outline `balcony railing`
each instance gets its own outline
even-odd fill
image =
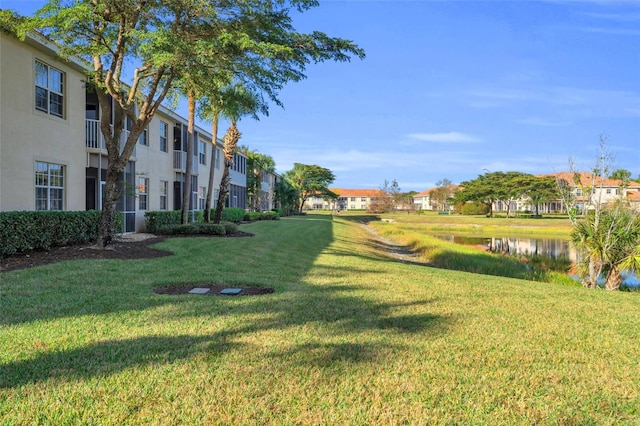
[[[187,153],[183,151],[179,150],[173,150],[173,166],[174,170],[185,172],[186,170],[186,165]],[[192,173],[198,173],[199,169],[198,162],[198,157],[194,155],[192,163]]]
[[[86,119],[85,124],[85,144],[86,148],[100,150],[106,152],[106,147],[105,140],[100,128],[100,121],[98,120]],[[127,130],[123,130],[120,143],[120,153],[121,153],[126,143],[129,133]],[[136,157],[136,149],[135,146],[131,156]]]

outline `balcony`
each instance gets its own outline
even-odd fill
[[[173,167],[175,171],[186,172],[186,165],[187,153],[183,151],[179,150],[173,150]],[[196,174],[199,172],[199,168],[198,157],[194,155],[192,163],[192,174]]]
[[[92,150],[96,150],[106,154],[107,151],[104,137],[100,129],[100,120],[85,119],[85,147]],[[129,131],[123,130],[120,143],[120,153],[123,149],[129,134]],[[134,147],[131,157],[136,157],[136,148]]]

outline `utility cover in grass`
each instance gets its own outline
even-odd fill
[[[208,288],[194,288],[189,291],[190,294],[203,294],[208,293],[210,289]]]
[[[240,288],[226,288],[222,290],[221,289],[220,294],[225,295],[237,295],[243,290]]]

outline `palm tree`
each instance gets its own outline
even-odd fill
[[[598,214],[589,213],[583,218],[577,221],[571,234],[571,243],[582,253],[582,258],[578,263],[578,271],[584,285],[589,288],[596,288],[598,277],[604,277],[606,290],[618,290],[623,280],[622,273],[626,271],[638,273],[640,269],[640,216],[618,202],[614,207],[603,210]]]
[[[220,185],[220,191],[213,222],[220,223],[222,216],[222,211],[228,195],[230,179],[229,174],[229,169],[233,163],[233,159],[241,134],[237,127],[237,123],[243,115],[250,115],[257,120],[257,112],[268,114],[268,107],[260,93],[247,88],[238,83],[228,87],[222,91],[222,95],[223,105],[222,112],[231,122],[223,139],[224,167]]]

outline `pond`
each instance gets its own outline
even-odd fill
[[[522,256],[540,256],[555,260],[566,260],[574,265],[578,261],[578,253],[570,244],[567,240],[556,238],[501,237],[473,237],[453,235],[439,236],[438,237],[457,244],[479,247],[491,252]],[[625,279],[623,285],[635,288],[640,287],[640,278],[633,274],[625,274]]]

